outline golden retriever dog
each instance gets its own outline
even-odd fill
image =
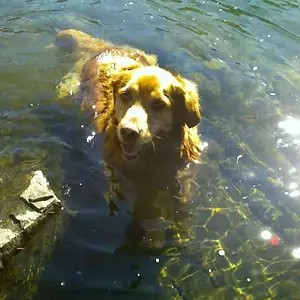
[[[197,87],[195,83],[158,66],[156,56],[148,54],[143,51],[126,46],[116,46],[108,42],[93,37],[85,33],[71,29],[57,32],[55,43],[57,47],[74,53],[81,58],[76,69],[79,74],[79,82],[76,96],[80,99],[82,110],[91,112],[97,133],[104,133],[103,157],[108,169],[107,173],[112,181],[116,177],[113,170],[118,170],[128,180],[132,183],[140,198],[155,198],[160,191],[168,191],[172,198],[186,201],[188,193],[186,186],[188,181],[186,175],[182,170],[188,170],[191,163],[197,163],[201,152],[199,135],[197,126],[200,121],[200,101]],[[179,183],[185,182],[184,189]]]

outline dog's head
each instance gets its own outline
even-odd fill
[[[195,127],[200,121],[200,107],[199,98],[196,85],[188,80],[178,76],[174,76],[169,72],[158,67],[143,67],[125,71],[117,74],[114,83],[114,94],[115,100],[114,113],[118,124],[117,131],[124,157],[128,160],[133,160],[139,157],[139,155],[147,146],[151,146],[160,136],[172,131],[175,128],[186,125],[189,127]]]

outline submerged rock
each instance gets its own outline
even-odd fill
[[[27,189],[21,194],[20,199],[16,199],[16,203],[6,217],[7,221],[0,229],[0,271],[3,267],[4,262],[10,258],[19,249],[25,246],[30,236],[34,234],[35,230],[40,227],[50,211],[57,207],[60,201],[51,189],[47,180],[41,170],[34,172],[33,176]],[[25,205],[20,203],[24,199]]]
[[[31,180],[30,183],[29,187],[21,194],[21,197],[31,205],[33,205],[38,211],[42,211],[50,208],[50,206],[56,202],[60,202],[57,198],[52,190],[50,189],[49,184],[46,178],[43,174],[41,170],[34,172],[34,175]]]

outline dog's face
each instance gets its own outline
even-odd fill
[[[145,148],[151,146],[155,147],[155,139],[159,139],[160,135],[170,131],[178,124],[182,125],[186,124],[190,127],[196,126],[200,119],[200,110],[199,99],[196,86],[188,80],[179,77],[175,77],[169,72],[157,67],[143,67],[125,71],[117,75],[115,82],[115,117],[118,123],[117,132],[123,153],[124,158],[128,160],[135,160]]]

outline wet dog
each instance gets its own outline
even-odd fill
[[[201,120],[200,107],[200,101],[197,86],[191,81],[157,66],[157,57],[143,51],[126,46],[117,46],[76,30],[64,30],[57,33],[55,42],[57,46],[73,53],[80,57],[80,66],[76,68],[80,74],[79,82],[76,94],[80,100],[83,111],[88,111],[92,113],[96,131],[104,134],[103,155],[111,185],[111,196],[114,185],[117,181],[116,170],[132,183],[141,200],[156,198],[159,191],[167,191],[172,199],[179,199],[184,202],[188,198],[191,179],[187,181],[190,164],[197,163],[200,155],[200,140],[197,126]]]

